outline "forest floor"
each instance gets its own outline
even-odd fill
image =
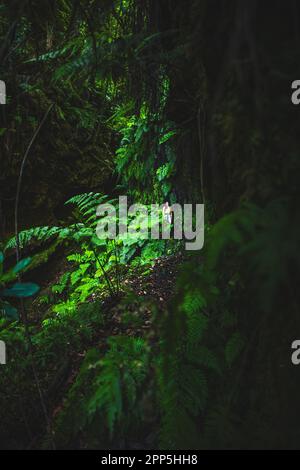
[[[71,343],[67,355],[51,373],[51,382],[47,379],[43,385],[46,400],[49,413],[50,421],[54,422],[56,417],[64,407],[65,398],[70,388],[74,383],[86,354],[92,348],[96,348],[105,355],[107,348],[107,338],[114,336],[128,336],[147,339],[148,344],[152,347],[158,347],[159,337],[159,324],[156,320],[166,309],[167,305],[175,290],[176,278],[179,268],[184,260],[184,256],[180,252],[169,256],[162,256],[153,260],[151,265],[135,267],[123,276],[121,280],[121,290],[118,296],[114,297],[107,296],[103,299],[103,294],[99,293],[92,294],[86,301],[92,306],[99,304],[105,322],[93,331],[92,337],[82,342],[79,347],[73,348]],[[41,439],[39,434],[30,443],[29,448],[36,448]],[[83,449],[86,443],[80,442],[76,445]],[[60,273],[56,273],[55,278],[59,277]],[[43,384],[43,377],[40,378]]]

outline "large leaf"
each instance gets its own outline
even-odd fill
[[[0,292],[0,295],[6,297],[20,297],[18,298],[30,297],[37,293],[39,291],[39,287],[37,284],[31,283],[15,283],[11,288],[5,289]]]
[[[26,258],[20,261],[14,266],[13,271],[14,273],[18,273],[25,269],[31,262],[31,258],[29,257]]]
[[[17,309],[12,306],[7,302],[2,302],[0,305],[0,311],[3,315],[12,320],[18,320],[18,313]]]
[[[28,257],[18,262],[14,267],[4,274],[2,274],[2,272],[1,255],[0,258],[0,273],[2,276],[2,282],[5,283],[11,282],[16,279],[18,273],[22,271],[31,263],[32,259]]]

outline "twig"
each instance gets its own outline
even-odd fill
[[[19,204],[20,194],[23,176],[25,166],[29,153],[34,142],[36,138],[47,118],[50,112],[54,105],[53,102],[49,107],[44,116],[42,120],[34,133],[25,153],[22,161],[18,180],[17,187],[15,205],[15,226],[16,248],[16,253],[17,263],[20,259],[20,246],[19,239],[18,220]]]
[[[198,138],[199,142],[200,162],[200,181],[201,187],[202,203],[205,204],[206,202],[205,198],[204,177],[204,166],[205,144],[204,138],[205,132],[205,117],[204,110],[201,109],[201,105],[200,103],[198,110],[197,116]],[[203,119],[203,123],[201,123],[201,112],[202,110]]]
[[[101,261],[96,251],[92,245],[91,243],[91,248],[103,274],[105,279],[110,293],[113,298],[116,295],[114,287],[107,272],[105,270],[104,266]]]
[[[52,435],[50,421],[42,391],[36,369],[33,351],[33,347],[29,330],[27,314],[25,308],[23,298],[20,299],[21,316],[25,331],[25,335],[28,346],[32,371],[33,371],[34,380],[38,391],[39,397],[46,424],[47,430],[50,433],[52,446],[55,450],[55,444]],[[15,226],[16,248],[16,253],[17,263],[20,259],[20,247],[18,223],[18,215],[19,203],[22,181],[25,165],[31,148],[38,134],[46,120],[54,105],[52,102],[39,125],[34,133],[25,153],[22,161],[17,186],[15,205]]]

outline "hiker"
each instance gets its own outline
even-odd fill
[[[170,224],[172,223],[172,212],[173,212],[171,207],[170,207],[168,202],[166,201],[163,205],[163,206],[162,210],[164,219]]]

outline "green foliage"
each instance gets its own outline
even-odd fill
[[[15,282],[11,287],[4,287],[9,283],[13,282],[17,279],[19,274],[30,264],[31,260],[29,257],[20,261],[11,269],[7,273],[3,273],[3,268],[4,256],[2,252],[0,252],[0,313],[8,318],[12,320],[18,320],[18,313],[17,309],[8,302],[2,299],[9,297],[16,298],[25,298],[30,297],[36,294],[39,290],[39,286],[33,283]]]
[[[114,126],[122,135],[120,146],[116,152],[116,170],[121,178],[122,185],[129,189],[129,194],[136,198],[141,199],[142,192],[147,191],[142,199],[146,202],[150,195],[158,200],[169,197],[172,190],[172,178],[174,171],[175,156],[170,139],[177,133],[173,129],[170,130],[171,124],[163,126],[158,121],[157,115],[150,115],[142,108],[139,116],[133,115],[127,117],[123,115],[120,121],[120,114],[115,115],[112,122],[115,122]],[[162,158],[167,161],[160,166],[158,166]]]
[[[115,201],[109,198],[108,200],[108,196],[97,193],[89,192],[91,193],[85,193],[74,196],[65,202],[66,205],[71,205],[75,206],[78,212],[74,214],[78,220],[83,222],[91,228],[95,226],[97,221],[96,218],[96,210],[99,205],[105,203],[112,203]]]
[[[208,231],[204,252],[204,263],[200,262],[197,256],[183,269],[178,281],[177,293],[170,307],[170,313],[163,322],[163,347],[158,368],[158,373],[162,419],[161,447],[166,448],[199,448],[211,446],[214,438],[216,447],[230,447],[234,441],[243,447],[241,432],[244,428],[238,415],[245,399],[249,406],[248,425],[254,436],[260,419],[252,414],[251,391],[242,383],[248,379],[244,368],[245,362],[253,360],[257,353],[254,347],[258,327],[253,326],[253,307],[258,326],[264,323],[280,299],[287,282],[293,284],[291,265],[299,273],[300,264],[296,251],[296,241],[299,237],[299,224],[295,221],[290,231],[294,202],[285,200],[278,200],[262,209],[252,204],[248,204],[222,218]],[[260,345],[264,352],[258,361],[263,361],[267,371],[273,366],[266,361],[267,351]],[[245,304],[235,299],[242,299],[246,289],[253,297],[250,305],[248,296]],[[228,308],[233,311],[239,307],[239,315],[231,313]],[[263,370],[262,384],[268,380]],[[275,335],[280,335],[280,330],[276,332],[274,324],[273,329]],[[227,271],[220,270],[221,265],[226,267]],[[275,432],[270,425],[268,433]],[[266,408],[273,406],[265,402]],[[212,392],[214,386],[218,393]]]
[[[45,398],[49,404],[54,400],[60,399],[62,388],[70,375],[72,375],[88,344],[94,344],[95,338],[106,323],[100,302],[89,302],[79,305],[74,305],[72,310],[61,315],[48,315],[40,324],[30,325],[30,331],[34,354],[35,364],[39,374],[40,382]],[[12,352],[6,365],[1,371],[1,387],[12,399],[6,401],[6,406],[0,408],[0,434],[6,443],[9,435],[10,445],[14,446],[22,444],[24,448],[28,438],[28,423],[43,423],[42,411],[38,405],[39,401],[39,396],[33,380],[32,371],[32,366],[29,356],[22,323],[7,324],[4,319],[0,319],[1,340],[5,341],[8,350]],[[38,431],[44,433],[44,429],[39,424]],[[20,392],[20,383],[22,383],[22,389]]]
[[[94,349],[89,351],[86,356],[75,382],[70,389],[67,398],[64,408],[57,419],[56,432],[58,440],[62,440],[65,445],[69,445],[79,432],[88,432],[88,428],[96,429],[96,442],[101,446],[107,439],[106,434],[108,430],[111,440],[115,435],[117,431],[122,434],[126,427],[126,422],[138,418],[139,410],[139,396],[148,372],[149,353],[148,348],[144,341],[140,338],[112,337],[108,339],[108,350],[102,358],[98,350]]]
[[[27,230],[21,231],[19,235],[19,242],[20,248],[24,248],[35,241],[40,242],[45,242],[56,236],[61,234],[63,235],[61,227],[50,227],[46,226],[44,227],[33,227]],[[16,238],[12,237],[5,245],[5,250],[12,249],[16,248]]]
[[[239,332],[235,332],[229,339],[225,347],[225,354],[226,362],[227,362],[230,367],[234,361],[240,354],[243,348],[245,343],[240,333]]]
[[[52,285],[51,289],[53,293],[58,294],[62,294],[66,289],[70,278],[70,274],[68,271],[61,276],[59,283]]]
[[[0,441],[14,448],[38,445],[36,437],[44,434],[38,403],[22,323],[7,323],[6,316],[16,320],[18,311],[3,298],[25,298],[37,292],[36,284],[18,282],[18,275],[46,264],[58,246],[68,246],[67,262],[39,299],[29,308],[28,325],[42,386],[50,413],[58,403],[56,438],[60,447],[125,448],[132,427],[136,433],[151,425],[143,419],[144,388],[149,388],[153,407],[161,413],[154,427],[164,449],[272,447],[299,446],[299,378],[287,363],[287,346],[300,328],[298,282],[300,267],[299,173],[298,136],[292,134],[295,109],[286,98],[273,91],[286,89],[286,77],[295,74],[297,25],[289,26],[291,13],[296,18],[299,11],[297,4],[273,16],[262,2],[235,2],[218,17],[208,1],[162,2],[99,0],[84,2],[54,2],[2,2],[0,18],[0,75],[9,85],[8,104],[0,118],[1,158],[0,187],[1,233],[11,232],[14,196],[21,160],[41,118],[54,100],[55,105],[33,147],[22,183],[20,224],[35,226],[20,233],[20,248],[35,250],[46,244],[42,251],[3,274],[3,256],[0,252],[0,285],[1,335],[14,355],[1,373]],[[107,343],[104,333],[113,334],[120,329],[131,335],[145,322],[138,305],[143,300],[131,292],[121,303],[127,272],[146,282],[155,258],[173,253],[178,247],[176,240],[149,242],[138,237],[101,241],[95,236],[97,205],[114,201],[98,192],[110,183],[115,172],[119,185],[111,190],[129,195],[134,202],[205,202],[214,225],[206,227],[205,247],[202,255],[190,256],[179,277],[175,295],[165,312],[158,308],[155,325],[159,341],[129,337],[111,337]],[[76,188],[89,188],[89,192],[72,197],[66,204],[74,208],[72,224],[55,222],[56,226],[36,226],[57,219],[57,206]],[[151,364],[156,364],[156,384],[146,382]],[[14,237],[5,244],[5,252],[17,247]],[[112,316],[109,306],[119,307],[123,314]],[[252,60],[240,60],[244,52]],[[104,316],[102,305],[109,305]],[[143,222],[133,220],[139,228]],[[264,20],[269,24],[267,35]]]
[[[179,305],[173,321],[169,315],[165,323],[164,335],[165,339],[158,365],[159,399],[162,411],[161,444],[162,449],[199,448],[195,420],[205,409],[208,397],[208,385],[207,372],[212,372],[220,374],[220,360],[212,350],[203,344],[203,336],[208,326],[208,319],[205,314],[201,312],[201,303],[192,304],[192,310],[188,308],[191,304],[185,302]],[[177,307],[175,302],[172,311]],[[187,429],[193,430],[187,434]]]
[[[130,217],[130,225],[136,227],[136,236],[132,235],[125,237],[118,236],[114,239],[99,239],[96,234],[96,227],[99,220],[96,211],[99,204],[113,204],[117,201],[105,195],[91,192],[74,196],[64,203],[74,207],[73,214],[74,222],[66,227],[39,227],[20,232],[20,241],[23,247],[36,241],[42,243],[56,237],[53,248],[62,241],[75,243],[80,248],[80,252],[76,252],[68,255],[67,260],[73,264],[72,272],[64,273],[59,283],[52,286],[52,291],[58,297],[65,292],[71,305],[75,302],[83,302],[92,294],[99,290],[107,289],[110,295],[117,296],[121,288],[121,275],[127,268],[129,262],[138,265],[151,263],[153,259],[163,254],[166,250],[165,240],[148,240],[139,235],[138,231],[145,222],[138,215]],[[117,224],[119,220],[117,215],[105,216],[106,222]],[[54,307],[54,311],[60,311],[64,308],[69,309],[64,300]],[[14,248],[16,239],[12,238],[6,245],[6,249]],[[169,248],[168,252],[174,251],[176,246]],[[146,220],[146,227],[150,229]]]

